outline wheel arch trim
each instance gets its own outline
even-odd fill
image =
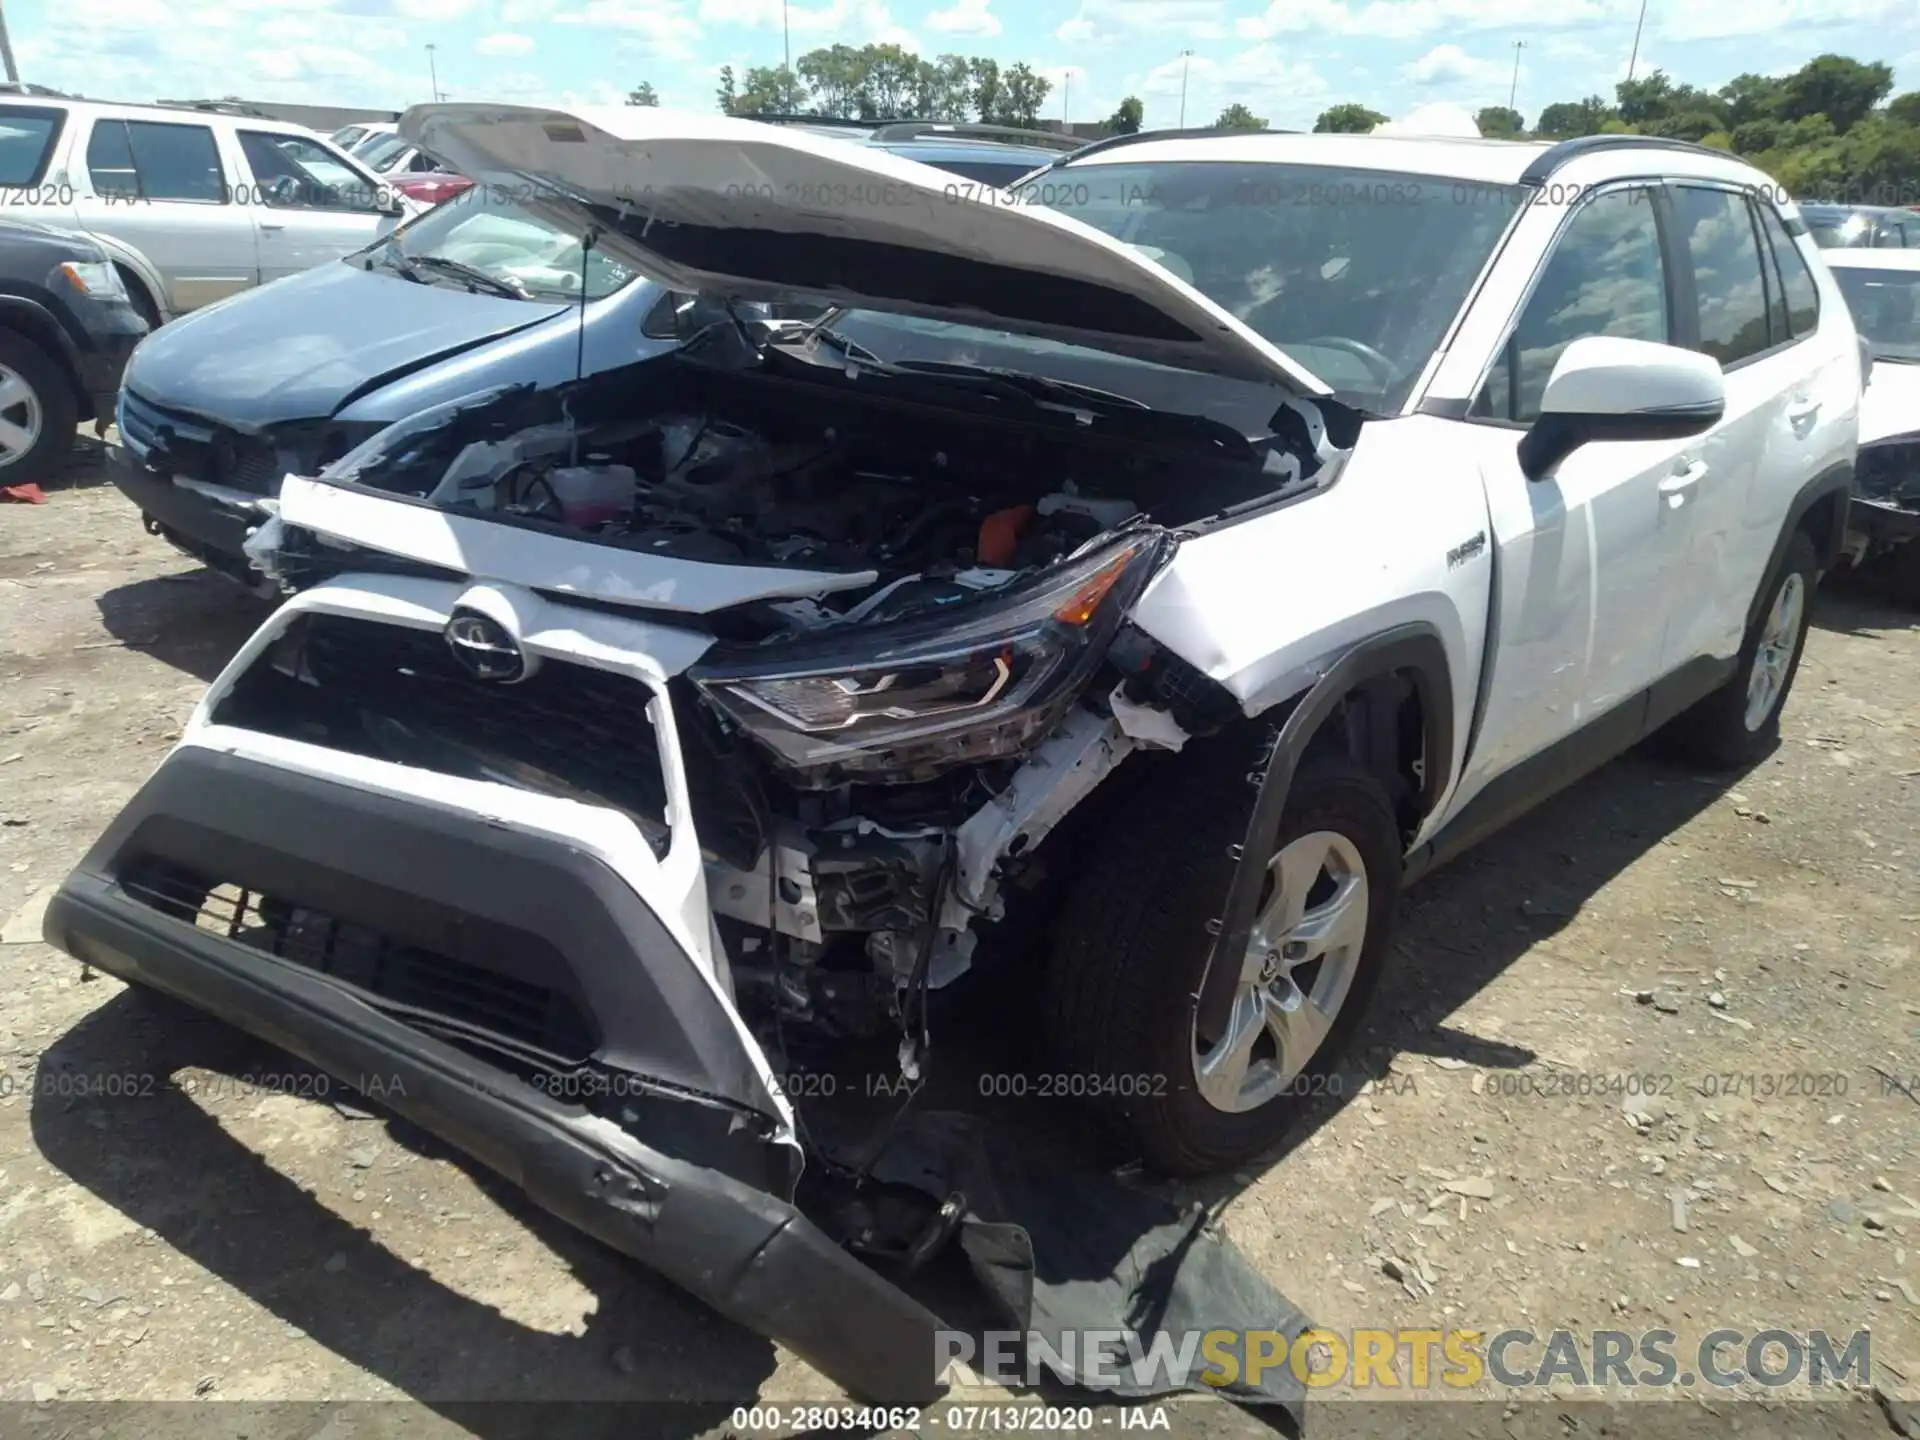
[[[1428,763],[1422,780],[1421,805],[1428,814],[1452,781],[1454,722],[1452,688],[1444,644],[1435,626],[1412,621],[1384,630],[1352,645],[1324,667],[1281,724],[1258,776],[1248,775],[1257,792],[1197,997],[1197,1019],[1202,1028],[1217,1029],[1230,1008],[1239,973],[1237,964],[1222,962],[1245,949],[1259,899],[1260,885],[1299,766],[1312,739],[1343,700],[1365,681],[1400,671],[1411,675],[1422,700]]]

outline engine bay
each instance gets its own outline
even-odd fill
[[[1252,442],[1216,422],[1141,410],[1099,414],[924,377],[851,380],[831,367],[794,364],[728,372],[688,363],[676,356],[547,392],[514,391],[465,406],[352,461],[335,480],[423,499],[439,508],[678,560],[836,572],[874,572],[873,585],[837,589],[832,599],[785,604],[770,633],[856,619],[882,620],[955,601],[1055,564],[1130,521],[1173,528],[1322,482],[1328,456],[1319,411],[1306,402],[1286,401],[1287,433]]]

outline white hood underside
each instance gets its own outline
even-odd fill
[[[1320,397],[1331,388],[1199,291],[1119,241],[1062,214],[863,144],[735,118],[636,106],[584,107],[574,111],[508,105],[442,104],[415,107],[402,118],[400,132],[466,175],[569,224],[603,226],[599,247],[675,289],[731,299],[805,301],[896,312],[1035,335]]]

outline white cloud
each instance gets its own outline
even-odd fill
[[[1448,86],[1485,83],[1495,77],[1502,69],[1500,65],[1470,55],[1460,47],[1449,43],[1436,46],[1418,59],[1403,67],[1402,75],[1414,84],[1424,86]]]
[[[1185,61],[1186,124],[1204,125],[1231,103],[1241,102],[1275,128],[1305,128],[1324,105],[1331,87],[1312,65],[1296,59],[1291,48],[1262,43],[1221,60],[1197,54]],[[1155,104],[1151,125],[1176,124],[1183,79],[1183,59],[1175,58],[1152,68],[1137,89],[1143,96],[1166,97]]]
[[[779,31],[784,24],[797,41],[801,35],[831,43],[895,43],[912,50],[918,42],[911,32],[896,23],[885,0],[829,0],[828,4],[813,6],[788,3],[783,10],[782,0],[700,0],[699,18],[704,24]]]
[[[686,14],[680,0],[588,0],[580,9],[554,12],[552,20],[557,24],[609,29],[624,32],[641,52],[666,60],[694,60],[703,31],[697,20]]]
[[[1261,15],[1244,17],[1235,23],[1239,35],[1258,40],[1282,34],[1324,33],[1394,40],[1413,40],[1443,32],[1486,29],[1516,29],[1531,33],[1540,29],[1623,22],[1631,26],[1637,14],[1639,0],[1273,0]],[[1878,3],[1882,0],[1816,0],[1820,3]]]
[[[990,13],[990,0],[957,0],[949,9],[932,11],[926,18],[927,27],[937,32],[954,35],[984,37],[998,35],[1003,28],[999,19]]]
[[[475,44],[474,48],[477,54],[496,57],[522,56],[531,52],[536,45],[531,37],[513,32],[498,32],[481,37]]]
[[[444,23],[462,18],[472,7],[475,0],[394,0],[394,9],[405,18]]]
[[[1099,42],[1140,35],[1175,36],[1199,40],[1225,39],[1228,33],[1228,16],[1225,0],[1081,0],[1076,14],[1057,29],[1056,37],[1069,43]]]

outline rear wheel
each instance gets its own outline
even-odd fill
[[[1811,540],[1804,532],[1796,532],[1766,586],[1765,600],[1745,639],[1734,673],[1724,685],[1671,722],[1668,735],[1675,748],[1694,760],[1721,768],[1738,768],[1758,761],[1777,746],[1781,711],[1795,678],[1810,621],[1813,592],[1819,577],[1818,558]]]
[[[1119,1138],[1161,1171],[1194,1174],[1233,1168],[1272,1148],[1292,1122],[1296,1099],[1327,1092],[1326,1076],[1362,1015],[1382,964],[1400,877],[1401,843],[1395,816],[1377,780],[1345,765],[1304,768],[1293,784],[1266,876],[1250,944],[1240,957],[1234,1004],[1217,1034],[1198,1026],[1196,999],[1212,952],[1208,921],[1222,912],[1253,795],[1241,762],[1172,770],[1137,798],[1136,823],[1112,830],[1087,859],[1059,920],[1045,1006],[1057,1070],[1097,1101]]]

